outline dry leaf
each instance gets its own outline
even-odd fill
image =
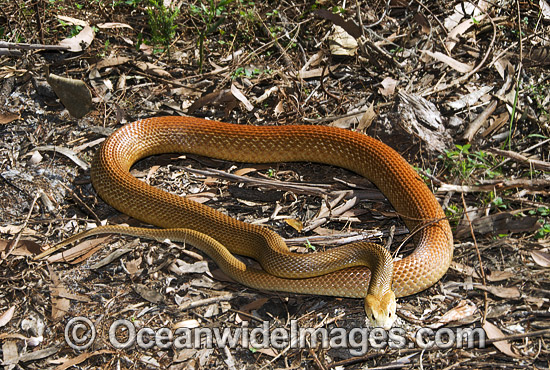
[[[57,18],[70,25],[75,25],[85,27],[85,26],[89,26],[88,22],[75,18],[67,16],[58,15]]]
[[[134,29],[129,25],[124,23],[114,22],[109,22],[105,23],[102,23],[96,24],[97,27],[101,29],[108,29],[121,28],[125,28]]]
[[[189,320],[184,320],[176,323],[172,326],[172,330],[176,330],[180,328],[187,328],[191,329],[195,328],[200,327],[200,323],[198,320],[194,319],[187,319]]]
[[[550,254],[542,251],[531,251],[531,256],[536,264],[543,267],[550,267]]]
[[[225,107],[225,112],[230,112],[238,104],[236,99],[229,89],[224,89],[226,90],[221,90],[212,92],[205,95],[196,100],[188,109],[187,113],[191,114],[196,111],[196,110],[208,105],[221,106]]]
[[[468,94],[462,96],[457,100],[448,103],[449,106],[454,109],[457,110],[470,106],[474,105],[479,99],[491,91],[494,88],[489,86],[485,86]]]
[[[449,66],[459,72],[464,73],[470,72],[474,68],[467,64],[458,61],[451,57],[444,54],[440,52],[432,52],[428,50],[422,50],[423,53],[427,54],[433,58],[448,65]]]
[[[501,271],[495,270],[497,271],[492,271],[486,276],[488,281],[492,282],[496,282],[501,281],[508,279],[517,275],[517,274],[514,273],[510,271]]]
[[[234,174],[239,176],[243,176],[253,172],[255,172],[259,169],[252,167],[247,167],[239,169],[238,169],[234,171]]]
[[[466,276],[470,276],[476,278],[480,278],[480,277],[477,272],[473,267],[466,265],[461,264],[455,261],[451,262],[451,268],[466,275]]]
[[[147,285],[139,284],[135,284],[133,287],[136,292],[143,298],[148,301],[155,304],[161,303],[163,300],[163,296],[157,291],[146,286]]]
[[[135,66],[142,70],[144,72],[161,77],[171,79],[172,75],[168,72],[160,67],[152,63],[139,61],[135,61]]]
[[[488,338],[491,339],[497,338],[504,337],[503,332],[499,328],[492,324],[488,320],[483,324],[483,328],[486,333]],[[514,353],[510,344],[508,341],[499,341],[492,343],[496,348],[503,353],[511,357],[517,358],[518,356]]]
[[[289,219],[285,219],[285,221],[288,225],[292,227],[299,232],[301,232],[303,228],[303,224],[302,221],[295,219],[287,218]]]
[[[256,104],[260,104],[261,103],[267,99],[273,94],[279,90],[277,86],[274,86],[270,88],[264,91],[264,92],[261,96],[257,97],[253,97],[252,99]]]
[[[168,269],[173,272],[179,275],[195,273],[207,273],[211,270],[209,270],[207,261],[199,261],[191,264],[177,258],[169,267]]]
[[[386,97],[393,95],[395,93],[395,89],[397,85],[398,81],[397,81],[390,77],[386,77],[381,83],[382,86],[378,89],[380,93],[381,94]]]
[[[447,50],[451,51],[454,47],[459,39],[459,35],[463,34],[474,25],[474,19],[478,22],[485,18],[485,15],[480,8],[485,7],[481,4],[476,6],[469,2],[462,2],[454,6],[455,12],[444,20],[444,25],[449,31],[445,42]],[[461,22],[462,19],[466,19],[465,21]]]
[[[247,110],[247,111],[251,111],[255,108],[254,107],[250,102],[244,95],[237,87],[234,83],[231,86],[231,92],[235,98],[242,102]]]
[[[514,73],[514,68],[508,58],[499,58],[494,64],[495,69],[496,69],[500,76],[503,80],[506,80],[507,76]]]
[[[216,198],[218,194],[217,194],[213,192],[206,191],[204,192],[194,194],[190,194],[186,195],[186,198],[194,201],[198,203],[204,203],[208,201],[212,200]]]
[[[282,100],[280,100],[276,106],[274,110],[274,112],[277,116],[278,115],[284,112],[284,108]]]
[[[104,242],[110,238],[110,236],[106,236],[93,239],[86,240],[77,244],[73,247],[67,250],[53,255],[48,257],[47,261],[51,263],[58,262],[71,262],[77,258],[92,250],[98,249],[103,247]]]
[[[349,116],[340,118],[333,121],[329,124],[330,126],[349,129],[348,128],[358,125],[363,115],[362,111],[361,113],[353,114]]]
[[[142,258],[140,256],[139,258],[128,261],[125,264],[126,269],[130,275],[135,275],[140,273],[143,269],[140,269],[139,266],[140,266],[142,262]]]
[[[361,28],[352,21],[348,20],[348,21],[344,20],[340,15],[333,13],[325,9],[320,9],[316,11],[315,10],[314,14],[323,18],[331,21],[335,25],[341,28],[347,33],[354,38],[359,38],[362,34]]]
[[[420,12],[414,14],[413,18],[421,27],[422,32],[426,34],[429,34],[431,30],[430,24],[425,15],[424,15]]]
[[[521,297],[521,293],[517,287],[504,287],[490,286],[476,285],[476,288],[487,291],[496,296],[501,298],[514,299]]]
[[[116,57],[112,57],[104,59],[103,59],[90,67],[90,69],[96,68],[95,69],[99,70],[103,68],[115,66],[124,64],[130,61],[131,59],[132,58],[122,56],[118,56]]]
[[[0,327],[2,327],[9,323],[11,320],[15,311],[15,306],[11,306],[9,309],[2,314],[0,316]]]
[[[90,26],[86,25],[76,36],[64,39],[59,42],[59,46],[67,47],[69,51],[74,52],[80,52],[88,47],[92,42],[95,36],[95,34],[93,30]]]
[[[546,66],[550,64],[550,46],[545,46],[543,47],[535,47],[530,50],[529,54],[526,59],[529,66]]]
[[[47,265],[48,270],[50,274],[50,278],[52,282],[52,286],[50,286],[52,308],[51,313],[51,317],[54,321],[62,318],[69,312],[70,304],[69,300],[60,296],[63,294],[70,294],[63,285],[56,273],[52,269],[51,265]]]
[[[19,119],[20,119],[20,115],[17,113],[6,112],[2,112],[1,114],[0,112],[0,124],[7,124]]]
[[[92,95],[86,84],[82,81],[59,76],[50,73],[46,77],[47,81],[50,85],[65,107],[74,118],[81,118],[87,114],[92,108]]]
[[[269,300],[268,298],[261,298],[253,301],[241,307],[240,306],[240,311],[245,312],[250,312],[254,310],[257,310],[265,305]]]
[[[547,1],[543,0],[539,0],[539,4],[543,18],[546,20],[550,20],[550,6]]]
[[[22,235],[35,235],[36,231],[32,229],[27,228],[23,225],[17,225],[19,226],[12,225],[8,225],[6,226],[0,226],[0,234],[6,234],[15,235],[21,232]]]
[[[39,164],[42,161],[43,157],[38,151],[34,151],[29,160],[29,163],[33,165]]]
[[[446,312],[437,322],[429,326],[433,328],[438,328],[450,322],[458,321],[473,315],[477,310],[476,305],[472,302],[468,300],[461,300],[456,307]]]
[[[115,351],[104,349],[93,352],[86,352],[79,355],[75,357],[69,359],[65,362],[54,369],[55,370],[65,370],[71,367],[79,364],[94,356],[105,354],[111,354]]]
[[[332,55],[343,56],[354,56],[358,47],[358,44],[355,38],[353,37],[342,28],[334,24],[330,45],[329,43],[329,48]]]
[[[3,341],[2,346],[2,364],[5,369],[11,369],[16,368],[15,365],[19,362],[20,358],[18,351],[17,341],[8,340],[7,341]]]
[[[298,77],[303,79],[314,78],[318,78],[322,76],[324,67],[323,69],[322,67],[310,70],[302,70],[298,71]],[[330,66],[328,69],[332,72],[334,72],[339,67],[339,63],[338,65]],[[326,76],[329,72],[327,69],[324,74]]]
[[[364,132],[369,128],[376,117],[376,114],[374,110],[374,103],[371,103],[361,118],[357,127],[357,131]]]
[[[17,247],[9,254],[19,256],[32,256],[40,253],[41,247],[38,243],[30,240],[19,240]],[[5,252],[11,248],[13,241],[0,240],[0,252]]]
[[[255,349],[255,352],[258,352],[271,357],[275,357],[279,354],[273,349],[268,347],[267,348],[263,348]]]

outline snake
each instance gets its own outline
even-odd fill
[[[36,257],[42,257],[77,239],[98,233],[120,233],[161,240],[168,239],[189,243],[209,255],[225,274],[239,283],[255,289],[364,299],[366,316],[372,325],[389,329],[396,319],[396,299],[423,291],[440,280],[450,266],[453,254],[453,237],[449,223],[435,196],[419,175],[403,157],[387,145],[365,134],[341,128],[317,125],[258,126],[227,123],[193,117],[169,116],[148,118],[127,124],[113,132],[102,144],[91,164],[91,181],[100,197],[119,211],[158,228],[141,228],[110,225],[98,227],[72,237]],[[243,163],[312,162],[341,167],[352,171],[368,179],[383,193],[410,231],[414,231],[415,250],[402,259],[394,259],[385,247],[375,243],[360,242],[311,253],[290,252],[282,237],[269,228],[237,220],[208,206],[154,187],[132,176],[129,169],[141,158],[166,153],[186,153]],[[234,256],[247,256],[259,261],[261,268],[253,268]]]

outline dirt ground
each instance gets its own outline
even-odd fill
[[[286,1],[262,3],[251,1],[126,1],[2,0],[0,6],[0,358],[5,369],[188,369],[211,368],[248,369],[409,369],[413,368],[550,369],[550,76],[550,1],[468,1]],[[247,125],[329,125],[357,131],[376,138],[398,151],[418,172],[439,200],[454,231],[454,260],[444,277],[428,290],[398,300],[396,327],[388,332],[367,326],[362,300],[253,290],[230,280],[209,257],[187,244],[111,235],[89,238],[39,260],[37,254],[77,233],[101,224],[148,226],[110,207],[98,196],[90,181],[91,160],[105,138],[122,125],[144,117],[185,115]],[[182,153],[153,156],[136,163],[130,173],[151,185],[207,205],[240,220],[271,228],[284,238],[293,252],[313,253],[354,241],[371,241],[390,246],[398,259],[409,254],[416,247],[400,217],[371,182],[345,169],[310,163],[234,163]],[[241,337],[221,343],[223,333]]]

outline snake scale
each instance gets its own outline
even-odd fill
[[[92,164],[91,175],[93,186],[105,201],[123,213],[164,229],[125,228],[118,226],[100,227],[68,239],[63,245],[82,237],[103,232],[114,232],[155,238],[187,241],[211,256],[225,273],[240,283],[254,288],[290,292],[360,298],[364,298],[367,316],[373,324],[389,328],[395,319],[395,298],[414,294],[431,286],[443,276],[451,263],[453,252],[452,232],[438,201],[413,168],[394,150],[377,140],[357,132],[333,127],[306,125],[272,126],[239,125],[188,117],[155,117],[127,124],[113,133],[102,145]],[[387,198],[410,230],[416,230],[414,252],[402,259],[394,261],[384,248],[372,243],[359,243],[308,254],[291,253],[280,236],[267,228],[238,221],[209,207],[151,186],[131,176],[129,170],[135,162],[145,157],[164,153],[190,153],[232,161],[254,163],[289,162],[317,162],[346,168],[365,177],[375,184]],[[249,256],[259,261],[263,270],[247,267],[232,254]]]

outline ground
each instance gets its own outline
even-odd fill
[[[168,368],[341,368],[548,368],[550,364],[550,250],[550,91],[548,46],[550,7],[547,1],[446,2],[438,1],[307,2],[199,1],[34,1],[2,1],[0,16],[0,203],[0,352],[5,368],[119,368],[123,369]],[[227,278],[208,257],[185,243],[158,242],[124,236],[93,237],[46,258],[34,259],[40,252],[83,230],[101,224],[147,226],[107,205],[97,194],[90,181],[90,164],[102,141],[119,126],[144,117],[186,115],[248,125],[332,125],[370,135],[392,147],[411,163],[439,200],[454,231],[454,260],[444,277],[428,290],[398,300],[398,321],[390,333],[367,327],[362,300],[258,291],[236,283]],[[352,241],[368,240],[391,246],[398,259],[416,247],[401,219],[379,191],[364,178],[340,168],[308,163],[255,164],[226,162],[183,153],[154,156],[141,161],[131,170],[134,176],[164,190],[196,200],[240,220],[274,229],[296,252],[313,253]],[[308,336],[291,343],[283,338],[306,328],[319,329],[318,335],[328,334],[324,344]],[[252,335],[217,347],[215,340],[222,329]],[[469,330],[470,345],[452,339]],[[132,336],[131,327],[136,329],[136,340],[127,348],[122,344]],[[91,332],[83,329],[91,323],[97,336],[88,347]],[[166,346],[168,333],[180,340]]]

